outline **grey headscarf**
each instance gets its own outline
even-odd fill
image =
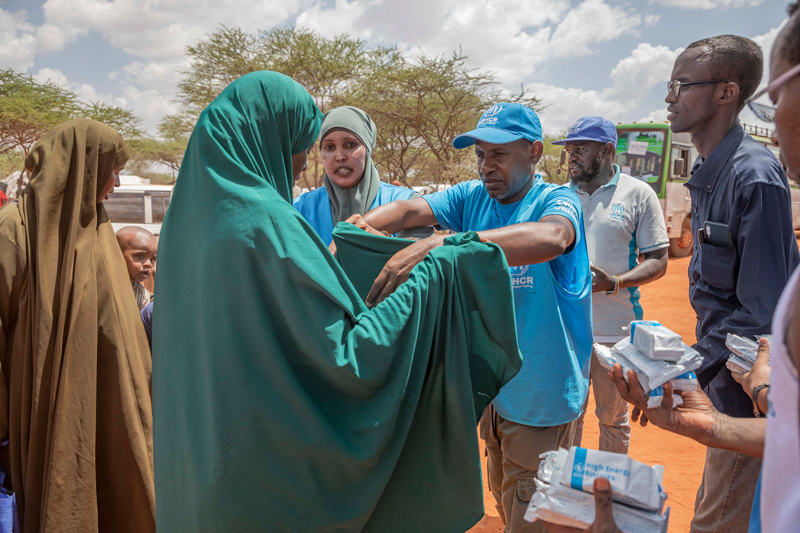
[[[377,130],[375,124],[367,113],[354,107],[348,106],[342,106],[329,111],[325,114],[320,133],[320,146],[324,140],[327,134],[336,130],[345,130],[357,136],[366,147],[367,151],[366,156],[364,174],[357,184],[348,188],[342,188],[335,184],[325,172],[323,182],[330,200],[333,224],[344,221],[354,214],[364,215],[371,207],[379,191],[380,181],[378,170],[372,160],[371,155],[375,146]]]

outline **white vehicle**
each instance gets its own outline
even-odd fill
[[[136,226],[146,229],[158,237],[163,220],[170,203],[173,187],[169,185],[148,185],[142,184],[132,185],[124,184],[114,190],[104,202],[106,210],[115,232],[126,226]]]

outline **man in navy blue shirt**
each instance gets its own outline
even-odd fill
[[[697,373],[699,381],[719,412],[738,417],[753,416],[753,401],[733,379],[725,364],[729,352],[724,344],[728,332],[751,338],[770,332],[773,313],[782,290],[800,259],[792,227],[790,194],[787,179],[778,161],[769,150],[744,133],[737,118],[747,98],[752,95],[761,80],[763,59],[760,47],[748,39],[727,35],[702,40],[691,44],[676,60],[666,99],[672,132],[689,132],[700,155],[693,166],[691,179],[687,182],[692,202],[692,229],[696,240],[689,270],[691,303],[697,315],[696,348],[705,360]],[[746,532],[761,460],[730,451],[708,448],[703,479],[697,495],[691,532]]]

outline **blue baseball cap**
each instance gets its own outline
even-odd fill
[[[604,143],[610,142],[616,146],[618,138],[616,128],[612,122],[601,117],[593,116],[589,116],[578,119],[569,129],[567,137],[568,138],[552,142],[553,145],[562,145],[572,141],[592,141]]]
[[[542,127],[538,116],[535,111],[528,107],[517,103],[497,103],[484,112],[475,129],[457,136],[453,139],[452,144],[457,149],[465,148],[474,144],[478,140],[494,144],[504,144],[524,138],[533,141],[542,141]]]

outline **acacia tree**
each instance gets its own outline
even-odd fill
[[[553,145],[552,142],[567,137],[567,130],[564,130],[554,135],[546,135],[543,142],[544,146],[543,154],[537,166],[537,171],[542,175],[544,180],[551,183],[559,184],[563,184],[569,181],[569,176],[566,168],[560,164],[563,146],[559,145]]]
[[[114,106],[97,102],[86,104],[80,101],[74,92],[49,80],[40,83],[29,74],[16,72],[12,69],[0,70],[0,156],[4,156],[3,169],[9,172],[21,171],[17,182],[18,190],[24,186],[27,172],[22,168],[24,160],[37,140],[45,133],[57,125],[69,119],[86,117],[101,121],[110,125],[122,133],[126,140],[140,136],[139,119],[130,111]]]
[[[467,68],[467,56],[455,51],[450,57],[443,56],[429,57],[423,55],[413,61],[406,59],[389,69],[375,73],[371,81],[358,96],[359,102],[373,117],[379,127],[379,148],[375,157],[388,173],[407,185],[424,183],[453,184],[474,177],[473,160],[469,150],[455,150],[451,144],[453,138],[460,133],[473,129],[482,112],[498,100],[516,102],[536,108],[540,101],[522,91],[516,95],[503,94],[493,73]]]
[[[178,87],[178,97],[186,116],[195,117],[232,81],[249,72],[265,69],[279,71],[293,78],[306,88],[322,111],[343,105],[352,105],[366,110],[377,124],[378,142],[372,156],[384,179],[397,180],[408,186],[430,183],[455,183],[474,176],[474,161],[469,150],[456,151],[450,144],[454,136],[473,128],[482,111],[497,101],[514,101],[536,108],[540,101],[522,91],[514,96],[502,92],[493,73],[467,68],[467,56],[459,52],[446,56],[412,58],[395,47],[368,46],[363,40],[344,35],[328,39],[309,30],[290,28],[275,29],[252,36],[237,28],[224,27],[188,49],[189,64]],[[308,170],[301,174],[301,184],[308,189],[321,186],[323,173],[318,152],[315,146],[309,155]]]
[[[6,169],[10,172],[20,171],[22,167],[22,163],[37,140],[54,126],[75,116],[81,108],[76,95],[67,89],[49,81],[42,83],[35,81],[31,75],[16,72],[12,69],[0,70],[0,155],[5,156]],[[23,169],[18,179],[18,188],[23,187],[25,172]]]

